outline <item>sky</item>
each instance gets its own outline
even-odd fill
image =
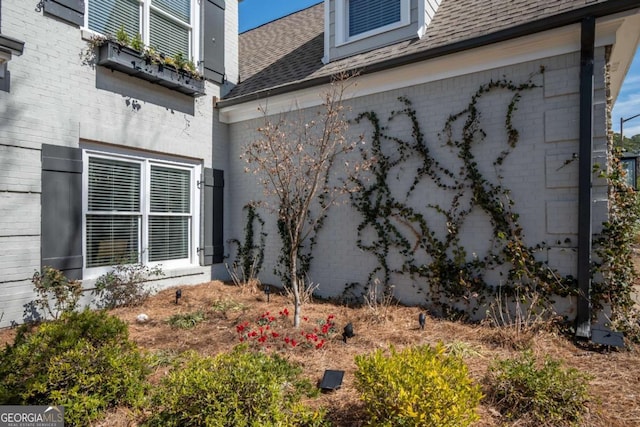
[[[321,0],[242,0],[239,6],[239,31],[243,32],[310,6],[321,2]],[[620,132],[620,118],[628,119],[640,113],[640,48],[636,53],[635,58],[624,81],[621,91],[615,103],[612,115],[612,126],[614,132]],[[624,136],[630,136],[640,134],[640,116],[624,122]]]

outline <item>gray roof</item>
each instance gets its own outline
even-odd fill
[[[332,75],[346,69],[368,72],[449,53],[456,47],[460,50],[497,41],[502,37],[508,38],[540,31],[552,25],[559,26],[577,22],[587,13],[599,16],[639,6],[637,0],[443,0],[423,39],[415,38],[335,61],[325,65],[321,62],[324,52],[324,5],[321,3],[243,33],[239,36],[240,83],[223,99],[222,104],[231,104],[290,90],[297,87],[308,86],[325,82]]]

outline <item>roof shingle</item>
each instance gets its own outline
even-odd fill
[[[324,3],[318,4],[241,34],[239,43],[240,83],[224,98],[226,100],[249,95],[287,85],[329,76],[345,69],[362,69],[393,58],[400,58],[486,35],[575,10],[598,3],[607,3],[607,0],[443,0],[422,39],[415,38],[324,64],[321,60],[324,53]]]

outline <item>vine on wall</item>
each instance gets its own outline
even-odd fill
[[[640,213],[640,199],[638,193],[626,184],[626,176],[620,160],[622,154],[621,147],[614,147],[611,129],[611,102],[608,102],[607,117],[607,127],[609,132],[608,145],[607,171],[601,171],[601,176],[607,179],[608,184],[609,220],[603,224],[603,230],[592,243],[596,257],[592,265],[592,280],[591,300],[596,313],[608,308],[611,312],[610,319],[612,328],[625,333],[628,338],[635,342],[640,342],[640,311],[636,306],[632,296],[633,286],[637,278],[633,260],[633,247],[639,235]],[[605,85],[609,93],[610,85],[610,64],[609,57],[612,49],[608,46],[606,54]],[[609,100],[611,95],[607,93]]]
[[[389,126],[383,126],[377,114],[371,111],[360,114],[355,121],[368,121],[372,127],[372,152],[363,155],[376,158],[372,168],[373,180],[353,177],[364,190],[352,195],[352,203],[364,218],[358,228],[358,247],[373,254],[379,264],[369,275],[365,287],[371,286],[373,279],[378,278],[387,286],[391,286],[392,275],[409,275],[417,284],[417,292],[425,294],[426,304],[441,315],[473,315],[487,297],[495,294],[495,288],[484,280],[489,269],[504,273],[505,291],[519,292],[535,290],[546,296],[571,294],[575,288],[573,277],[561,277],[544,263],[536,259],[535,253],[547,247],[544,241],[532,247],[525,244],[523,230],[508,188],[501,183],[500,167],[518,144],[520,136],[512,120],[524,93],[537,87],[531,79],[527,81],[519,85],[503,78],[483,85],[474,94],[466,108],[448,118],[441,134],[447,146],[454,150],[462,165],[458,170],[448,168],[431,152],[410,99],[403,97],[399,98],[402,108],[389,114],[388,123],[405,117],[411,124],[411,138],[405,139],[392,135]],[[497,92],[512,94],[504,118],[507,145],[492,162],[500,182],[492,182],[481,171],[473,149],[488,137],[482,128],[479,103],[482,98]],[[461,242],[461,230],[472,211],[478,209],[486,214],[492,227],[492,239],[489,251],[482,257],[469,254]],[[451,205],[429,204],[417,208],[409,202],[413,193],[428,182],[451,195]],[[397,197],[392,188],[392,182],[397,179],[397,170],[416,160],[420,162],[407,193]],[[443,237],[431,219],[437,215],[447,226]],[[391,254],[399,254],[402,259],[401,266],[392,266]],[[461,135],[455,136],[454,130],[462,124]]]
[[[229,243],[237,245],[236,263],[240,264],[241,270],[244,275],[250,274],[257,277],[262,267],[264,259],[264,252],[267,234],[264,230],[265,222],[256,211],[256,207],[254,203],[249,203],[242,208],[247,211],[247,217],[244,236],[244,242],[240,242],[238,239],[230,239]],[[256,221],[260,227],[259,243],[255,243],[255,225]],[[242,279],[246,280],[250,277],[243,277]]]

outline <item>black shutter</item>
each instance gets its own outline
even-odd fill
[[[224,19],[225,0],[204,0],[203,44],[203,74],[206,79],[219,83],[223,83],[225,74],[224,59],[225,46],[224,37],[225,31]]]
[[[204,170],[204,231],[203,242],[202,265],[209,265],[223,262],[224,254],[223,227],[223,201],[224,175],[222,170],[206,168]]]
[[[42,144],[42,182],[41,205],[41,265],[55,268],[61,271],[70,279],[81,279],[83,266],[82,245],[82,155],[81,149]]]
[[[43,8],[45,14],[58,18],[68,23],[74,24],[78,26],[84,26],[84,11],[85,9],[84,0],[44,0]]]

